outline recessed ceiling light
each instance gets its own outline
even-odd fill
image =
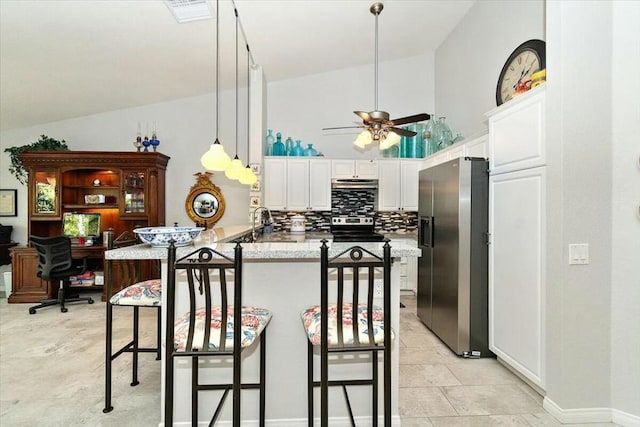
[[[205,19],[210,19],[214,17],[213,11],[206,0],[164,0],[165,3],[174,16],[177,21],[181,23]]]

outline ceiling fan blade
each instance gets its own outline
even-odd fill
[[[391,131],[392,131],[398,135],[403,136],[411,137],[416,135],[417,133],[413,131],[406,130],[401,128],[393,127],[391,127],[387,129]]]
[[[368,112],[358,111],[354,111],[354,113],[358,115],[365,123],[367,123],[371,121],[371,118]]]
[[[330,130],[343,129],[360,128],[364,128],[364,126],[360,125],[358,126],[350,126],[336,127],[322,128],[322,130]]]
[[[392,124],[395,125],[399,125],[416,122],[424,121],[429,119],[431,115],[424,113],[420,113],[422,114],[418,114],[391,120]]]

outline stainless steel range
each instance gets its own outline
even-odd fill
[[[334,242],[362,242],[381,241],[384,239],[384,235],[374,232],[374,219],[371,217],[352,217],[342,216],[340,217],[332,217],[331,230]]]

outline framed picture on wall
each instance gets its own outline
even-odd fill
[[[0,189],[0,216],[6,217],[10,217],[17,216],[17,189]]]

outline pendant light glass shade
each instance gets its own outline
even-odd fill
[[[399,135],[392,131],[389,131],[385,138],[380,141],[379,145],[379,149],[382,151],[392,147],[400,142],[401,138]]]
[[[372,137],[371,132],[367,129],[366,129],[360,133],[354,142],[355,146],[361,149],[365,149],[366,146],[372,143]]]
[[[217,171],[225,171],[231,162],[231,158],[227,155],[222,145],[217,138],[216,141],[211,145],[209,149],[201,158],[201,163],[204,168],[208,170]]]
[[[225,174],[228,179],[239,179],[244,172],[244,167],[242,163],[239,159],[237,155],[236,155],[229,165],[225,171]]]
[[[244,173],[240,176],[239,180],[241,184],[248,185],[253,185],[256,181],[257,183],[257,176],[254,174],[249,165],[247,165],[244,169]]]

